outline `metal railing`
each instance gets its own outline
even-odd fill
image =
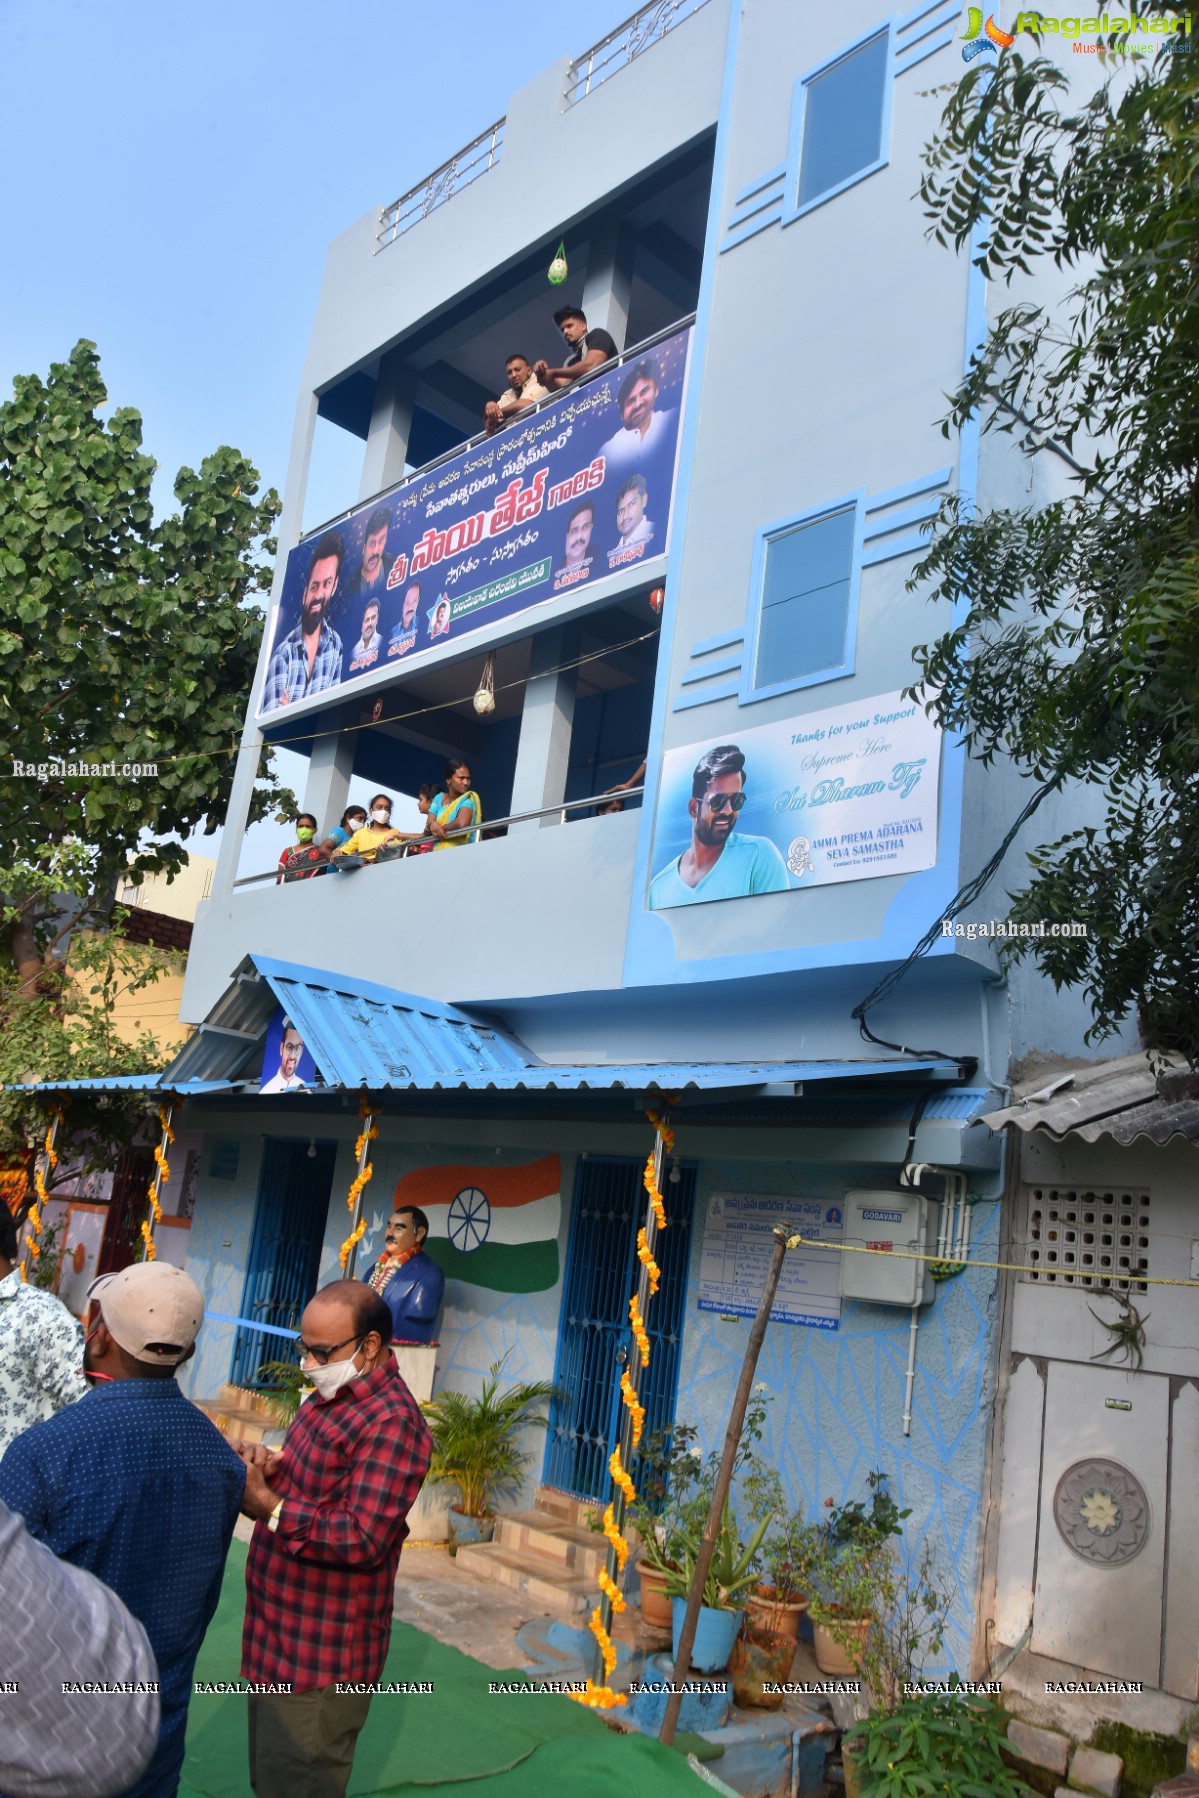
[[[369,505],[391,497],[415,482],[427,480],[431,474],[449,462],[482,445],[502,437],[506,431],[523,427],[537,413],[566,398],[580,387],[613,370],[635,361],[655,346],[693,324],[696,315],[691,312],[660,331],[617,354],[566,389],[552,392],[520,412],[494,433],[482,430],[435,458],[406,473],[400,480],[374,494],[362,499],[301,534],[298,543],[302,544],[333,528]]]
[[[501,118],[396,201],[381,209],[379,229],[376,236],[376,254],[495,166],[502,149],[505,119]]]
[[[653,0],[572,63],[568,72],[566,96],[568,104],[580,100],[621,70],[656,41],[660,41],[672,28],[699,10],[708,0]]]
[[[573,801],[565,801],[535,810],[526,811],[446,833],[447,838],[470,837],[481,832],[484,840],[511,825],[554,817],[564,822],[567,814],[590,809],[594,810],[616,800],[623,802],[644,795],[644,785],[604,793]],[[234,880],[235,889],[276,881],[279,871],[277,867],[268,871]],[[424,841],[413,833],[413,840]],[[387,859],[402,860],[404,855]]]

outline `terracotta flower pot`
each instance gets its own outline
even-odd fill
[[[642,1562],[638,1569],[640,1580],[642,1623],[649,1627],[668,1631],[672,1625],[672,1609],[671,1600],[665,1593],[666,1575]]]
[[[801,1617],[809,1605],[805,1596],[791,1602],[780,1602],[774,1596],[774,1587],[759,1587],[757,1594],[747,1599],[750,1627],[755,1630],[787,1635],[794,1642],[798,1640]]]
[[[784,1633],[749,1628],[737,1638],[729,1655],[728,1667],[733,1683],[734,1700],[739,1706],[772,1710],[781,1707],[784,1692],[765,1692],[766,1684],[780,1685],[788,1680],[796,1648],[796,1638]]]
[[[824,1674],[845,1676],[857,1674],[861,1651],[860,1645],[855,1654],[853,1645],[846,1649],[827,1626],[813,1622],[815,1659],[819,1668]],[[838,1619],[838,1628],[851,1636],[856,1643],[863,1644],[874,1620],[869,1616],[855,1619]]]

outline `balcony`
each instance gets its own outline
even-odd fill
[[[228,899],[212,898],[201,909],[188,966],[181,1015],[198,1021],[212,1008],[244,954],[258,952],[441,1000],[485,1003],[620,988],[638,827],[635,809],[619,814],[586,817],[545,829],[529,823],[455,852],[424,855],[284,886],[259,881],[237,887]]]

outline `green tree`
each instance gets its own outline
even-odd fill
[[[1068,780],[1090,792],[1093,822],[1034,848],[1029,881],[1012,898],[1015,918],[1083,921],[1087,937],[1020,940],[1012,954],[1034,957],[1056,986],[1082,983],[1094,1011],[1093,1040],[1110,1035],[1136,1006],[1152,1040],[1199,1057],[1199,327],[1199,54],[1121,55],[1108,38],[1106,79],[1092,97],[1071,105],[1068,79],[1051,61],[1012,49],[964,74],[926,151],[921,193],[937,240],[970,250],[991,285],[1015,284],[952,401],[945,434],[977,414],[985,428],[1013,432],[1028,455],[1051,440],[1077,462],[1073,493],[1049,506],[972,515],[959,499],[947,502],[911,584],[965,605],[958,625],[915,654],[923,678],[913,691],[981,762],[1005,755],[1038,783],[1029,809]],[[1054,264],[1073,283],[1063,301],[1022,297],[1020,278]],[[1181,14],[1182,8],[1135,0],[1131,12]]]
[[[241,453],[225,446],[175,479],[176,510],[156,521],[150,499],[155,462],[141,450],[141,417],[128,407],[109,411],[96,348],[83,340],[47,377],[21,376],[0,412],[0,1038],[0,1088],[24,1081],[119,1075],[164,1066],[168,1057],[152,1037],[127,1045],[112,1028],[112,1000],[119,985],[134,991],[157,977],[170,958],[123,942],[112,914],[118,876],[178,871],[185,859],[181,838],[223,817],[262,629],[262,613],[252,596],[267,587],[277,496],[259,496],[259,474]],[[90,1165],[108,1165],[145,1118],[144,1098],[72,1100],[64,1147]],[[46,1127],[46,1106],[30,1095],[0,1090],[0,1157],[30,1165]],[[79,772],[79,766],[151,764],[157,771],[141,778]],[[262,816],[276,799],[268,753],[253,816]]]
[[[270,524],[280,508],[273,490],[260,497],[258,472],[240,452],[223,446],[173,483],[178,509],[156,521],[150,500],[154,461],[141,451],[141,417],[128,407],[100,416],[107,399],[94,344],[83,340],[47,377],[21,376],[0,412],[0,829],[3,936],[19,983],[7,1006],[32,996],[78,924],[107,918],[120,872],[178,871],[185,858],[180,838],[223,815],[262,628],[262,610],[246,601],[269,583]],[[152,764],[158,771],[145,779],[71,772],[77,764]],[[253,815],[262,816],[272,801],[270,776]],[[17,775],[15,764],[33,765],[35,777]]]

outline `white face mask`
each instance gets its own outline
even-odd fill
[[[389,824],[390,818],[390,812],[382,809],[377,809],[371,812],[371,820],[376,824],[385,826]]]
[[[337,1361],[324,1366],[301,1367],[304,1377],[312,1382],[320,1398],[327,1402],[343,1387],[362,1374],[365,1370],[356,1365],[356,1355],[344,1360]]]

